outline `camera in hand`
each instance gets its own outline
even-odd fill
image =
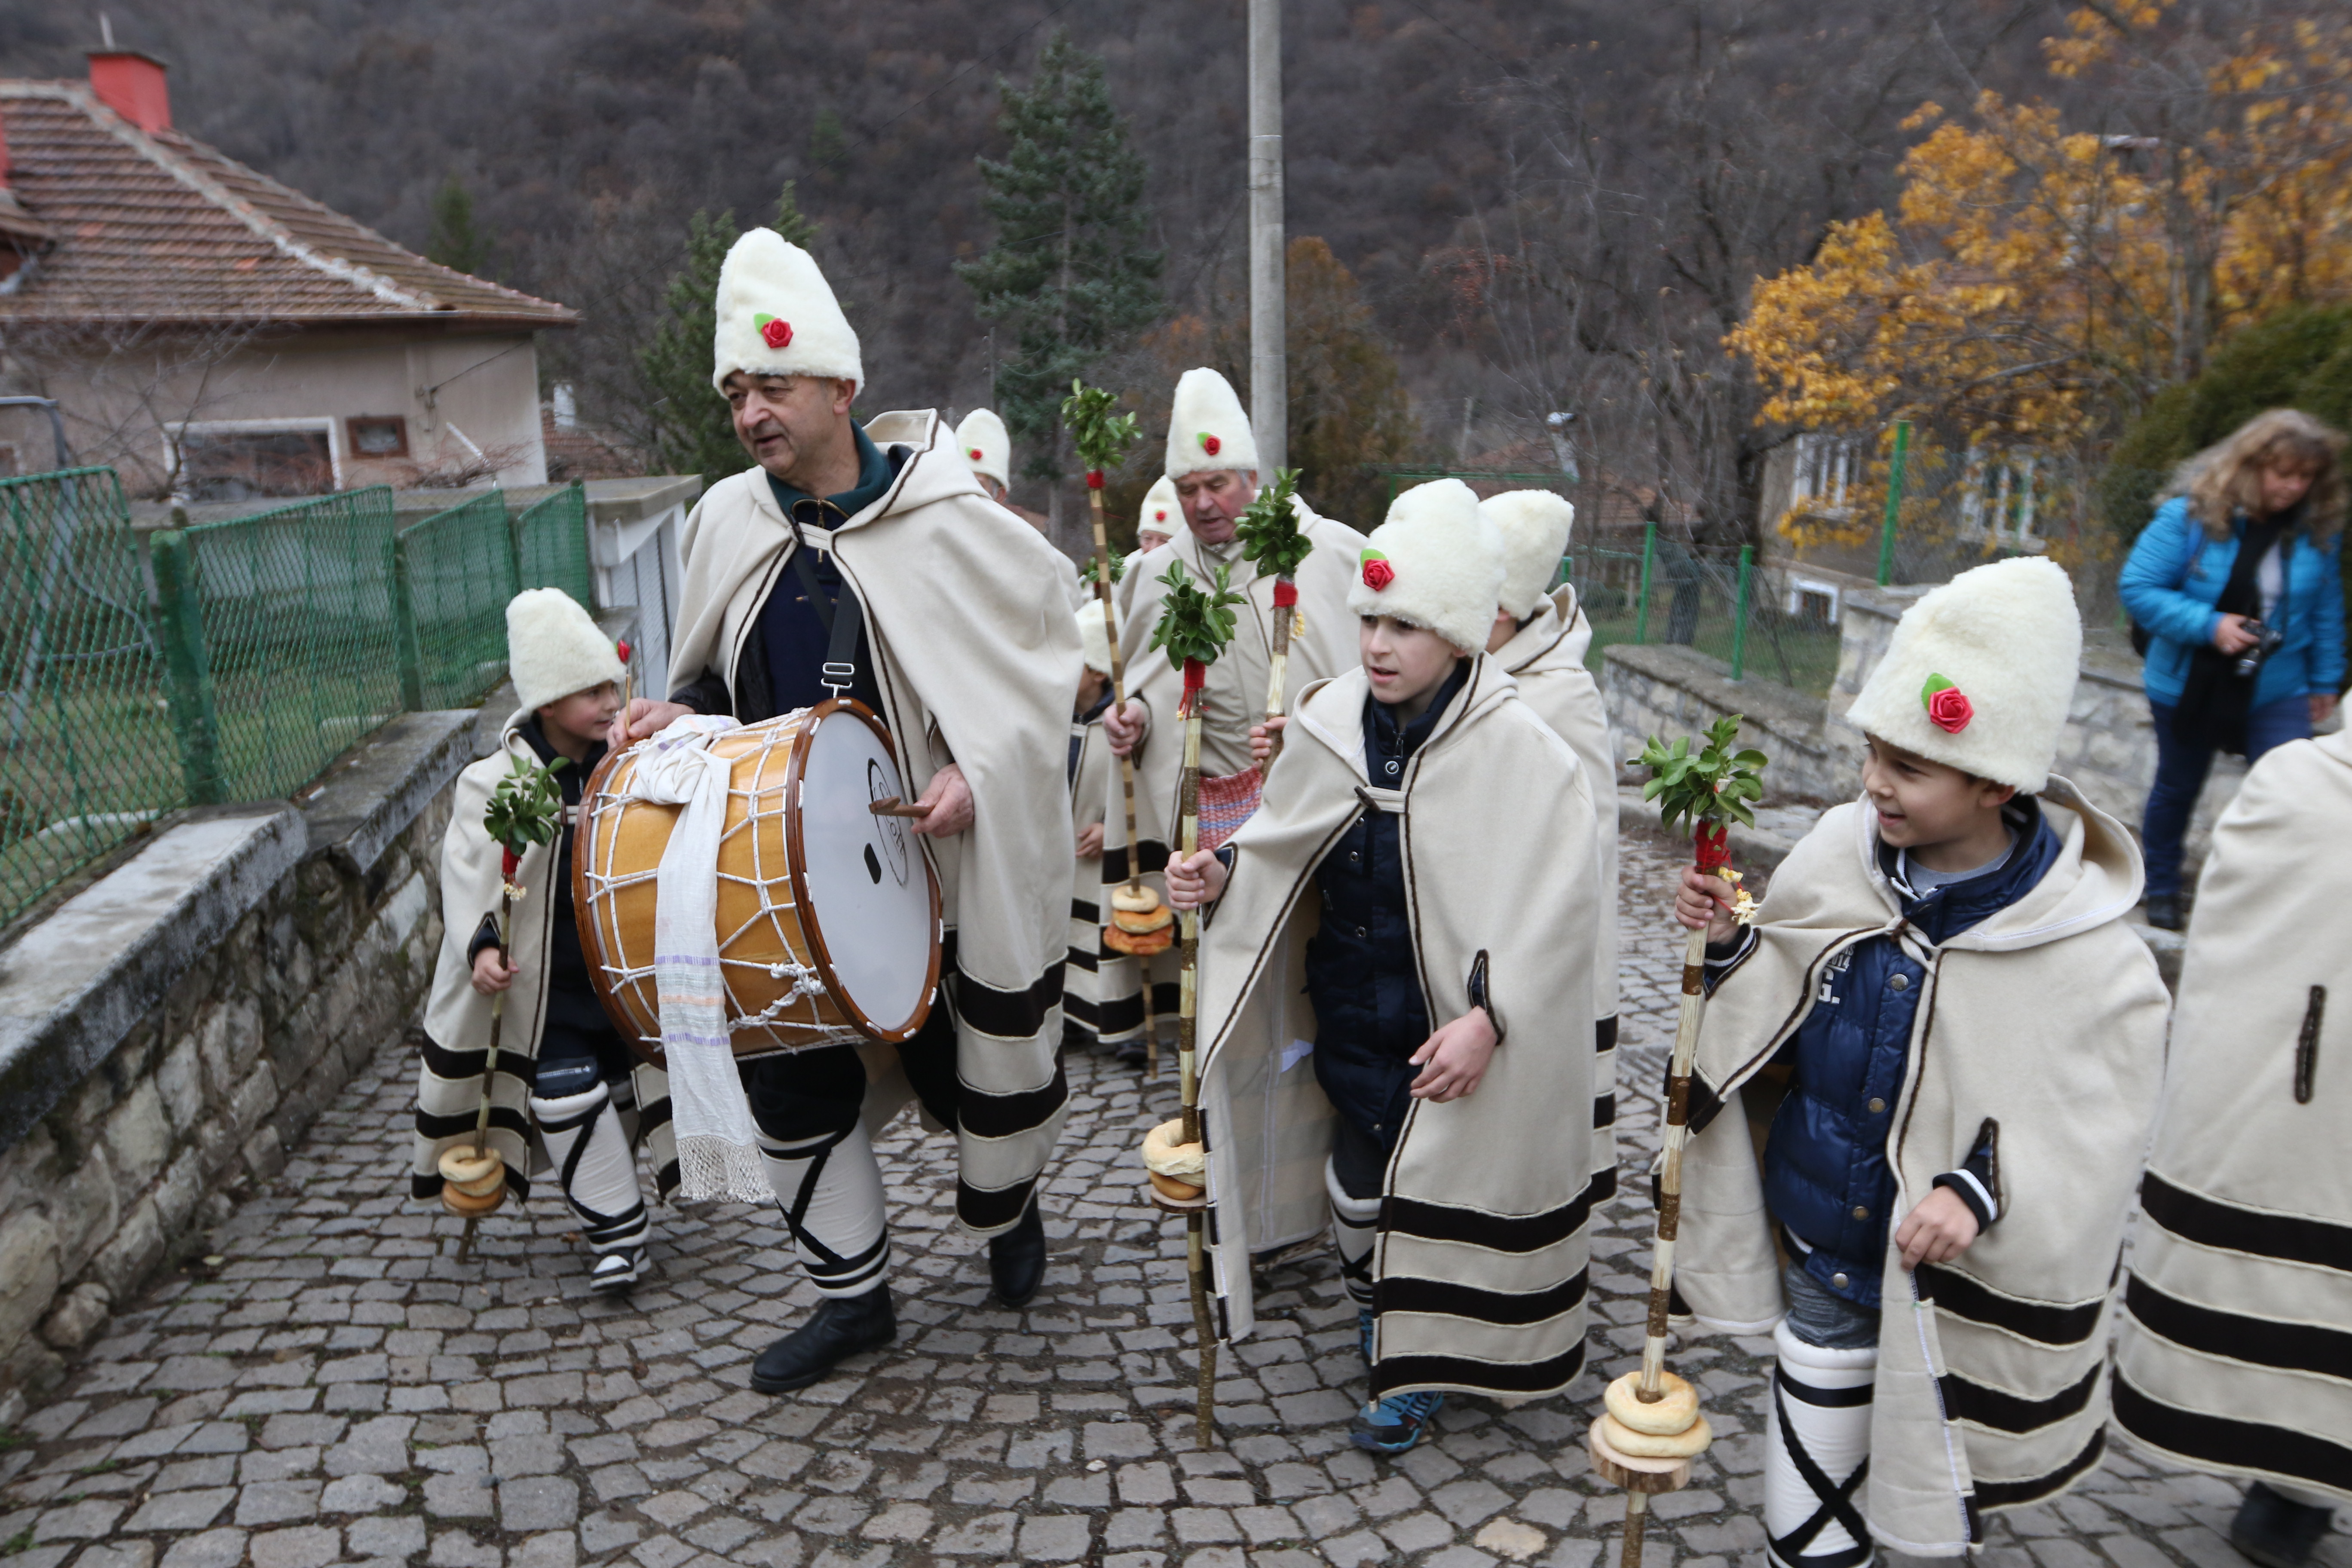
[[[2263,661],[2284,643],[2284,633],[2259,620],[2249,619],[2243,623],[2243,630],[2256,639],[2238,654],[2232,668],[2234,676],[2242,679],[2254,678]]]

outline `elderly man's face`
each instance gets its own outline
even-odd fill
[[[737,437],[751,456],[767,472],[792,484],[814,465],[837,461],[844,448],[854,453],[854,438],[848,434],[848,416],[856,384],[849,380],[804,376],[752,375],[735,371],[722,384]]]
[[[1222,544],[1234,538],[1236,521],[1255,498],[1258,479],[1255,471],[1214,470],[1186,475],[1174,481],[1183,518],[1195,538],[1206,544]]]

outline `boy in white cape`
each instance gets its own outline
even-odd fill
[[[440,1195],[439,1152],[474,1136],[494,996],[506,994],[489,1138],[518,1200],[529,1196],[532,1131],[592,1252],[591,1288],[601,1292],[625,1290],[639,1278],[651,1232],[636,1174],[634,1143],[645,1130],[664,1193],[677,1184],[665,1074],[635,1056],[614,1028],[593,990],[572,910],[571,862],[573,820],[587,776],[604,754],[604,732],[620,705],[621,659],[586,611],[557,588],[523,592],[508,605],[509,668],[520,700],[495,752],[459,774],[441,860],[445,934],[425,1022],[412,1190],[419,1199]],[[517,765],[555,764],[565,819],[553,843],[530,847],[515,868],[511,930],[499,933],[502,852],[483,824],[490,795]]]
[[[1334,1229],[1371,1378],[1350,1438],[1372,1453],[1401,1454],[1418,1442],[1451,1389],[1536,1398],[1565,1389],[1584,1364],[1586,1228],[1594,1197],[1591,1124],[1594,921],[1614,913],[1602,905],[1591,795],[1573,752],[1518,699],[1514,680],[1483,651],[1502,580],[1499,541],[1465,485],[1444,479],[1404,492],[1361,552],[1349,605],[1359,614],[1361,668],[1305,689],[1258,810],[1223,851],[1171,861],[1168,888],[1177,908],[1211,904],[1202,958],[1202,1116],[1221,1332],[1238,1340],[1254,1326],[1249,1256]]]
[[[1982,1513],[2053,1498],[2096,1466],[2104,1439],[2106,1307],[2162,1067],[2168,998],[2151,955],[2122,921],[2141,896],[2140,858],[2127,832],[2049,772],[2077,677],[2081,636],[2070,584],[2054,563],[2020,557],[1971,570],[1913,605],[1848,714],[1869,739],[1863,799],[1831,809],[1775,874],[1754,924],[1743,931],[1728,918],[1729,884],[1686,871],[1676,914],[1708,931],[1709,1002],[1694,1074],[1675,1291],[1706,1327],[1774,1337],[1778,1354],[1763,1491],[1768,1552],[1785,1568],[1860,1568],[1878,1541],[1912,1555],[1959,1555],[1982,1540]],[[1740,1097],[1774,1064],[1792,1069],[1759,1168]]]

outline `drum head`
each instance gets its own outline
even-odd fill
[[[922,1025],[938,979],[939,893],[928,861],[906,819],[872,814],[873,801],[907,795],[885,731],[860,709],[828,702],[818,709],[794,752],[795,784],[790,808],[793,873],[800,918],[835,998],[864,1030],[887,1040],[903,1040]]]

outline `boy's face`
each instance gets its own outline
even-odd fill
[[[1874,737],[1868,737],[1864,776],[1865,795],[1875,810],[1882,840],[1893,847],[1916,850],[1966,838],[2015,794],[2014,787],[1976,779],[1959,770],[1920,756]]]
[[[543,726],[566,732],[576,739],[591,742],[603,738],[621,706],[619,689],[615,683],[608,681],[602,685],[569,695],[536,710]]]
[[[1108,677],[1090,667],[1083,667],[1073,715],[1083,715],[1101,700],[1108,685]]]
[[[1374,698],[1386,705],[1407,704],[1433,694],[1452,672],[1454,662],[1463,655],[1437,633],[1386,616],[1360,617],[1360,649]]]

